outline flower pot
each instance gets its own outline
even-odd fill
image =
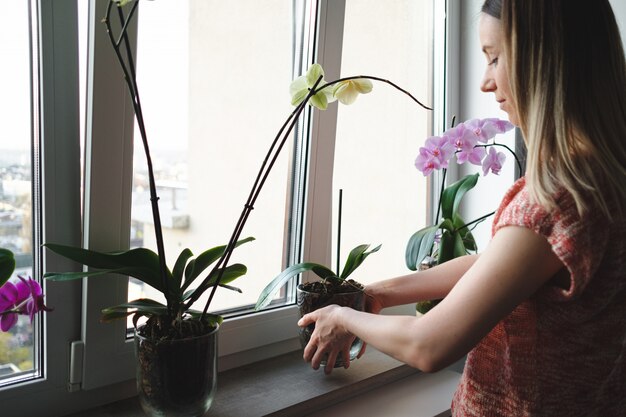
[[[153,417],[187,417],[202,416],[209,410],[216,391],[217,369],[217,342],[218,328],[209,333],[201,336],[177,340],[151,340],[135,332],[135,345],[138,362],[137,367],[137,384],[138,394],[142,408],[147,415]]]
[[[297,288],[297,303],[301,317],[311,312],[329,305],[335,304],[341,306],[346,306],[359,311],[364,311],[365,305],[365,295],[363,291],[355,289],[354,291],[334,293],[323,293],[304,290],[301,283]],[[308,326],[299,330],[300,341],[303,348],[307,345],[314,329],[314,323]],[[355,360],[363,345],[362,339],[356,338],[353,343],[350,350],[350,357],[346,360],[351,361]],[[345,360],[340,352],[334,366],[335,368],[344,367]],[[325,365],[326,361],[322,360],[321,365]]]

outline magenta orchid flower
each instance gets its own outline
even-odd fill
[[[20,281],[14,284],[10,282],[6,282],[0,289],[0,330],[4,332],[8,331],[17,323],[18,315],[29,315],[31,324],[36,314],[40,311],[53,311],[44,304],[44,297],[42,289],[39,283],[31,278],[26,279],[18,275]]]
[[[491,147],[487,155],[482,163],[483,175],[487,175],[490,171],[495,174],[498,175],[506,159],[505,153],[495,151],[495,148]]]

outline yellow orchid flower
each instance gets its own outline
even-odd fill
[[[371,80],[359,78],[361,79],[355,79],[343,81],[336,84],[333,89],[333,96],[343,104],[348,105],[354,103],[359,94],[366,94],[372,91],[373,86]]]

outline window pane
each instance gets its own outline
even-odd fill
[[[218,0],[141,2],[138,25],[138,79],[159,194],[167,263],[171,268],[182,249],[190,248],[194,254],[228,242],[267,150],[277,131],[292,110],[288,90],[292,75],[292,2],[288,0],[232,0],[227,2]],[[254,236],[257,240],[236,249],[230,263],[241,262],[248,266],[248,274],[232,284],[243,290],[243,294],[219,289],[210,310],[227,309],[254,303],[260,291],[282,268],[285,234],[286,195],[289,182],[289,150],[285,149],[273,170],[241,236]],[[135,143],[131,246],[144,246],[156,250],[150,207],[145,156],[136,130]],[[129,288],[129,300],[140,297],[159,298],[155,290],[132,279]],[[195,308],[202,309],[205,298],[196,304]]]
[[[352,106],[339,105],[333,181],[333,200],[337,201],[339,190],[343,189],[341,244],[341,262],[343,263],[352,248],[362,243],[382,244],[380,251],[367,258],[364,264],[352,277],[359,281],[365,283],[409,272],[404,263],[405,245],[412,234],[426,224],[426,180],[413,166],[419,148],[430,132],[431,113],[423,109],[389,85],[375,82],[372,94],[360,96]],[[409,91],[426,105],[431,103],[432,58],[432,0],[395,0],[382,2],[377,0],[347,0],[341,70],[343,76],[366,74],[390,80]],[[337,207],[333,229],[337,230]],[[336,247],[332,252],[336,262]]]
[[[25,1],[17,2],[3,2],[3,23],[0,27],[0,52],[3,57],[4,65],[0,66],[0,144],[0,246],[13,251],[16,257],[16,269],[11,279],[14,283],[18,275],[33,276],[33,243],[31,157],[32,152],[31,137],[31,89],[29,2]],[[35,349],[37,338],[27,316],[20,316],[17,325],[8,332],[0,332],[0,383],[25,372],[37,371]]]

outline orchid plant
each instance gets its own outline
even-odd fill
[[[143,334],[148,337],[178,339],[193,335],[204,334],[217,327],[222,320],[220,315],[206,313],[217,287],[242,292],[237,288],[228,284],[247,273],[247,267],[242,264],[227,265],[230,255],[235,248],[254,239],[253,237],[239,239],[240,229],[228,244],[209,249],[196,256],[187,248],[182,250],[171,269],[167,266],[159,207],[151,156],[136,77],[135,62],[127,30],[139,4],[139,0],[109,0],[106,15],[103,20],[114,52],[124,76],[138,126],[148,168],[150,197],[157,248],[157,253],[145,247],[108,253],[46,242],[45,247],[67,258],[92,268],[85,272],[47,272],[44,277],[52,281],[63,281],[79,279],[86,277],[106,277],[114,274],[134,277],[159,291],[166,300],[165,304],[152,299],[141,298],[106,308],[102,312],[102,321],[110,321],[133,316],[133,322],[136,328],[140,317],[148,318]],[[203,310],[196,310],[191,307],[204,292],[212,288],[211,295]],[[113,28],[111,13],[119,22],[118,30]],[[191,285],[200,281],[195,288]],[[204,272],[211,266],[209,273]],[[126,13],[125,8],[131,9]]]
[[[420,148],[415,163],[416,168],[425,176],[442,169],[443,176],[438,208],[434,224],[417,231],[409,239],[406,249],[406,264],[409,269],[416,271],[427,257],[435,257],[437,265],[477,250],[471,231],[477,224],[495,213],[492,212],[466,223],[459,213],[459,207],[463,197],[467,192],[477,185],[479,173],[467,175],[444,189],[445,175],[450,162],[455,157],[458,164],[468,163],[482,167],[483,176],[492,173],[498,175],[506,159],[505,153],[496,150],[500,148],[509,151],[515,159],[521,173],[521,163],[512,149],[505,145],[496,142],[495,137],[514,128],[510,122],[493,118],[486,119],[474,119],[461,123],[445,132],[440,136],[434,136],[427,139],[424,146]]]
[[[0,329],[3,333],[8,331],[18,322],[18,315],[29,315],[31,324],[36,314],[41,311],[53,311],[44,304],[44,297],[42,289],[38,282],[29,277],[18,276],[19,281],[15,283],[8,281],[14,271],[15,265],[15,260],[12,252],[6,249],[0,248]]]
[[[316,63],[309,67],[306,73],[293,81],[290,86],[291,104],[295,106],[302,106],[308,97],[309,104],[321,110],[326,110],[329,104],[336,101],[346,105],[353,104],[360,94],[369,94],[373,89],[373,81],[384,82],[406,95],[414,102],[426,110],[431,110],[408,92],[391,81],[374,76],[362,75],[342,78],[328,83],[324,78],[325,74],[322,66]],[[337,266],[336,272],[325,266],[320,264],[309,262],[298,263],[287,268],[275,277],[262,291],[258,298],[255,309],[259,310],[267,306],[278,291],[293,277],[303,272],[312,271],[323,281],[335,282],[346,281],[348,276],[363,263],[366,257],[380,249],[380,245],[368,251],[370,245],[364,244],[352,249],[342,270]]]

